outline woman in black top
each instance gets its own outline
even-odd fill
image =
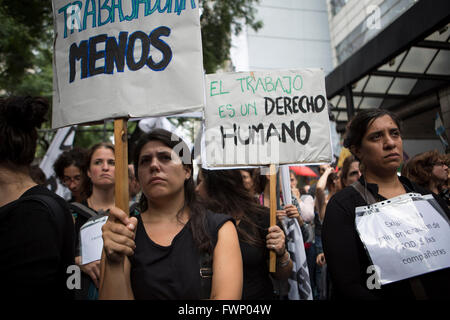
[[[134,163],[136,176],[142,188],[142,194],[139,207],[141,213],[136,217],[129,217],[118,208],[111,209],[109,219],[103,227],[104,255],[102,262],[102,280],[100,288],[100,299],[111,299],[240,299],[242,289],[242,261],[236,229],[230,217],[205,211],[196,200],[192,174],[193,170],[189,149],[182,140],[166,130],[156,129],[140,138],[135,148]],[[213,275],[209,279],[205,269],[200,268],[204,260],[210,260],[208,256],[212,257],[212,263],[203,265],[207,268],[212,266]],[[212,285],[210,290],[201,289],[209,285],[204,282],[208,282]],[[182,151],[177,155],[176,150]]]
[[[115,158],[114,147],[111,143],[101,142],[92,146],[89,150],[82,165],[82,174],[85,178],[82,188],[86,196],[80,203],[98,213],[100,210],[106,211],[114,206],[115,202],[114,194],[115,188]],[[81,260],[80,243],[80,228],[87,222],[91,215],[86,213],[78,207],[71,205],[71,209],[75,212],[76,216],[75,222],[76,242],[76,264],[79,265],[83,275],[80,291],[76,291],[76,299],[85,300],[83,299],[97,300],[100,275],[100,260],[95,261],[83,265]]]
[[[24,97],[11,97],[6,99],[0,99],[0,268],[2,297],[9,299],[23,298],[30,299],[72,299],[73,295],[67,286],[68,274],[68,267],[74,263],[74,230],[72,218],[68,206],[64,200],[44,187],[36,185],[29,174],[29,168],[34,158],[37,141],[37,129],[44,122],[48,107],[47,101],[41,98]]]
[[[207,208],[232,216],[237,222],[237,228],[242,255],[244,276],[242,299],[247,300],[267,300],[275,298],[273,285],[271,280],[268,266],[269,250],[274,250],[278,256],[276,272],[273,274],[274,278],[287,280],[292,270],[292,262],[286,250],[284,233],[278,225],[270,227],[270,214],[268,209],[254,202],[253,198],[245,188],[241,174],[238,170],[210,170],[200,169],[196,191],[204,201]]]
[[[414,278],[400,281],[381,286],[381,289],[369,289],[367,282],[369,276],[374,273],[368,273],[368,267],[372,264],[358,235],[355,224],[355,207],[364,206],[368,203],[354,187],[348,186],[331,198],[327,206],[322,232],[323,246],[329,270],[333,284],[333,293],[335,298],[369,299],[403,299],[419,297],[438,298],[449,297],[450,277],[448,268],[419,276]],[[348,126],[344,145],[360,160],[362,176],[358,179],[365,188],[365,192],[370,193],[379,201],[395,197],[409,192],[430,193],[403,177],[396,175],[403,159],[402,141],[399,122],[395,115],[386,110],[380,109],[368,109],[358,113]],[[439,202],[448,215],[448,210]]]

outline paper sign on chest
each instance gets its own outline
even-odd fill
[[[84,123],[111,118],[121,118],[169,115],[192,111],[199,111],[204,106],[202,56],[198,0],[146,0],[142,1],[132,0],[53,0],[53,10],[55,25],[53,123],[53,128],[74,124]]]
[[[273,164],[308,163],[331,162],[332,158],[328,112],[323,71],[319,69],[304,69],[299,70],[248,72],[217,74],[207,75],[205,87],[206,93],[205,124],[206,161],[208,166],[264,165]]]
[[[409,193],[369,206],[357,207],[355,222],[358,233],[373,263],[378,269],[379,284],[383,285],[438,270],[450,267],[450,225],[445,215],[432,195],[424,195]]]

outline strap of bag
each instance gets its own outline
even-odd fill
[[[212,280],[213,271],[212,270],[212,260],[211,255],[207,252],[202,252],[199,254],[200,274],[200,299],[209,299],[211,294]]]
[[[366,189],[360,182],[358,179],[357,181],[350,185],[355,189],[355,190],[359,192],[362,197],[367,203],[369,205],[376,203],[377,201],[371,191]]]
[[[77,208],[73,210],[78,210],[78,209],[82,211],[82,213],[84,213],[87,218],[95,217],[99,214],[90,208],[80,203],[75,202],[71,202],[73,203],[69,203],[71,204],[69,205]]]
[[[64,228],[65,222],[64,220],[63,209],[59,203],[52,197],[48,195],[40,194],[36,194],[21,198],[22,201],[31,200],[37,201],[45,205],[49,210],[54,218],[54,220],[56,223],[58,238],[60,239],[59,244],[60,249],[62,249],[63,244]]]
[[[417,299],[422,300],[428,299],[427,298],[427,296],[421,280],[417,278],[412,278],[408,280],[412,291]],[[367,203],[369,205],[373,204],[377,202],[373,194],[362,185],[359,180],[350,185],[354,188],[354,189],[360,193],[363,198]]]

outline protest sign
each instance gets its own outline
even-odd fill
[[[198,1],[192,0],[163,1],[157,0],[138,1],[134,0],[81,0],[75,1],[53,0],[53,12],[55,28],[53,117],[52,122],[53,128],[108,119],[169,115],[186,112],[201,110],[204,101],[202,55]]]
[[[322,69],[304,69],[300,70],[249,72],[216,74],[207,75],[205,84],[206,94],[205,122],[206,166],[221,166],[257,165],[332,162],[332,152],[330,138],[330,130],[324,76]]]
[[[441,269],[450,267],[450,226],[445,214],[439,213],[440,207],[431,195],[423,196],[419,194],[410,193],[371,205],[356,208],[356,227],[362,241],[366,248],[373,263],[376,267],[380,284],[386,284]]]

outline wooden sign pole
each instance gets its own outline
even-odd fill
[[[276,225],[276,214],[277,206],[276,199],[277,195],[276,190],[276,178],[277,178],[275,165],[271,164],[269,169],[270,181],[270,226],[272,226]],[[276,272],[276,254],[274,250],[270,250],[269,270],[271,273]]]
[[[122,210],[128,214],[129,214],[129,197],[128,174],[128,148],[127,141],[128,143],[127,128],[127,118],[122,118],[120,119],[115,119],[114,122],[115,155],[115,205]]]

